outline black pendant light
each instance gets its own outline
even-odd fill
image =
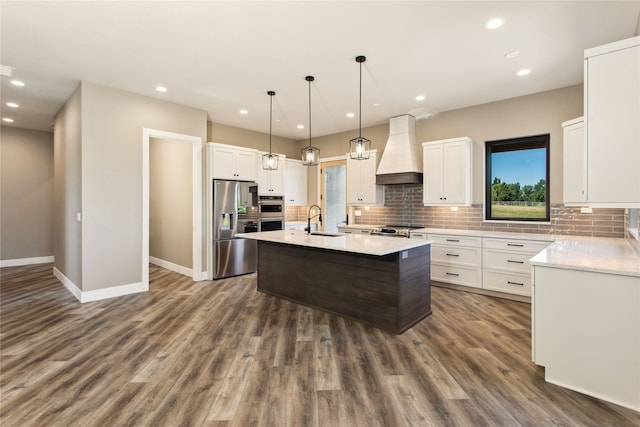
[[[366,56],[356,56],[356,62],[360,64],[360,78],[359,80],[360,84],[359,107],[359,136],[350,140],[349,142],[350,154],[350,159],[361,160],[369,159],[371,148],[371,142],[369,139],[362,137],[361,125],[362,111],[361,105],[362,103],[362,63],[366,61]]]
[[[301,153],[302,161],[303,165],[310,166],[314,166],[319,164],[319,149],[311,145],[311,84],[314,80],[314,76],[306,76],[305,79],[308,83],[309,89],[309,125],[308,123],[309,131],[309,146],[301,149]]]
[[[275,91],[268,91],[267,93],[270,97],[270,117],[269,140],[269,153],[262,156],[262,168],[265,170],[278,170],[278,160],[279,156],[272,153],[272,102]]]

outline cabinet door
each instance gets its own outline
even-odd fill
[[[240,151],[235,152],[235,167],[236,179],[239,179],[249,181],[256,181],[257,161],[257,157],[256,153],[250,152]]]
[[[284,196],[284,162],[280,162],[277,170],[266,170],[261,168],[263,167],[258,168],[258,193],[261,195],[277,195]]]
[[[468,163],[468,153],[469,147],[467,143],[461,142],[449,143],[443,145],[443,202],[447,204],[470,204],[468,179],[470,171],[470,166]]]
[[[579,204],[584,204],[586,201],[586,155],[583,122],[579,121],[563,127],[563,200],[566,205]]]
[[[269,171],[270,175],[270,180],[271,194],[276,195],[285,196],[285,173],[286,165],[285,161],[280,160],[279,164],[278,169]]]
[[[443,144],[436,144],[423,147],[423,204],[443,204],[443,166],[444,149]]]
[[[640,58],[640,44],[635,46],[614,50],[587,58],[585,62],[585,102],[588,158],[588,174],[587,195],[589,203],[596,206],[625,207],[640,207],[640,169],[639,165],[640,153]]]
[[[212,154],[212,159],[211,166],[212,164],[211,176],[215,179],[237,179],[234,165],[235,161],[234,160],[235,154],[234,150],[221,147],[215,147],[210,151]]]
[[[376,158],[373,154],[368,160],[358,161],[360,164],[360,194],[364,204],[377,204],[376,193],[378,189],[376,183],[376,171],[377,167],[376,162]]]
[[[288,205],[307,205],[307,194],[308,172],[306,165],[305,167],[301,162],[293,160],[286,160],[285,181],[285,203]]]

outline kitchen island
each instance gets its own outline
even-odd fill
[[[310,235],[298,230],[282,230],[257,233],[245,233],[237,236],[258,241],[258,290],[262,292],[359,321],[381,329],[400,334],[431,314],[430,293],[430,241],[377,236],[330,233]]]

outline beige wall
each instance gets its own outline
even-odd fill
[[[427,119],[416,121],[416,136],[419,143],[429,141],[465,136],[470,136],[474,140],[473,157],[473,184],[472,203],[477,204],[483,203],[484,169],[484,141],[550,133],[550,193],[551,203],[562,203],[562,133],[561,122],[583,115],[583,85],[569,87],[441,113]],[[312,143],[320,149],[322,158],[343,155],[348,152],[348,140],[359,135],[354,131],[314,138]],[[362,134],[373,142],[371,147],[383,151],[388,135],[388,124],[363,129]],[[317,185],[317,173],[311,173],[309,179],[309,195],[315,197]],[[305,146],[307,142],[299,141],[299,147]]]
[[[196,109],[89,83],[83,82],[79,91],[75,93],[56,117],[55,142],[56,146],[55,169],[60,171],[60,185],[56,185],[56,208],[61,219],[55,229],[55,238],[68,243],[55,247],[56,262],[72,257],[78,266],[73,263],[74,271],[66,267],[62,272],[83,291],[140,283],[142,276],[142,131],[146,128],[200,137],[205,144],[207,133],[207,116],[205,111]],[[77,256],[76,247],[67,241],[76,241],[75,212],[82,212],[81,253]],[[206,261],[206,254],[202,255],[202,263]]]
[[[81,163],[82,123],[81,99],[82,87],[78,87],[64,106],[55,117],[54,144],[54,221],[53,227],[55,267],[82,290],[82,230],[81,223],[76,220],[76,213],[82,212],[81,181],[82,167]]]
[[[54,177],[53,162],[53,136],[52,132],[35,131],[1,126],[0,134],[0,260],[6,260],[50,256],[54,254],[53,241],[53,181]]]
[[[192,144],[183,142],[156,138],[150,138],[150,202],[149,206],[150,218],[150,235],[149,256],[188,268],[193,268],[193,235],[192,231],[193,223]]]
[[[231,126],[213,122],[208,122],[208,142],[213,142],[256,149],[263,151],[269,151],[269,135],[249,130]],[[272,136],[272,152],[279,154],[284,154],[288,158],[300,159],[300,146],[296,140],[274,136]]]

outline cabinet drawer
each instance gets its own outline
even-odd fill
[[[483,288],[491,290],[526,296],[531,296],[531,274],[524,274],[501,272],[489,270],[484,270],[483,275]]]
[[[431,240],[436,244],[441,244],[451,246],[458,246],[481,247],[482,245],[482,237],[459,236],[455,235],[435,234],[428,234],[427,240]]]
[[[506,251],[491,249],[484,249],[483,258],[483,267],[487,269],[493,269],[504,270],[529,274],[531,270],[531,266],[528,260],[536,254],[527,252]]]
[[[549,245],[551,241],[547,242],[543,241],[535,241],[516,239],[505,239],[485,238],[483,241],[483,248],[502,249],[512,251],[525,251],[530,252],[534,255],[542,250]]]
[[[436,262],[440,264],[449,265],[455,265],[477,267],[482,267],[481,256],[481,249],[479,248],[462,247],[438,245],[432,245],[431,252],[431,256],[432,262]]]
[[[441,265],[436,264],[431,264],[431,280],[454,284],[482,288],[482,268],[477,268]]]

